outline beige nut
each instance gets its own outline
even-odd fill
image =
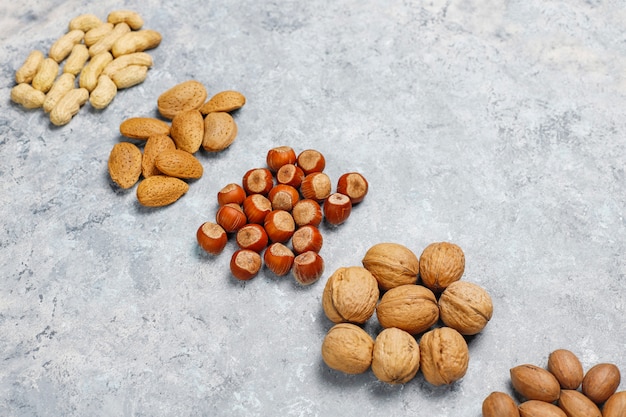
[[[112,55],[108,52],[106,52],[93,56],[90,61],[86,64],[81,73],[79,79],[79,87],[87,89],[90,93],[97,85],[98,79],[104,69],[113,59]]]
[[[376,307],[376,314],[379,322],[382,327],[387,328],[396,327],[414,335],[424,332],[434,325],[439,320],[439,309],[436,298],[432,291],[422,285],[406,284],[391,289],[384,293],[379,303]]]
[[[565,411],[568,417],[602,417],[602,414],[597,405],[582,393],[576,390],[562,390],[558,402],[558,407]]]
[[[113,73],[110,77],[117,87],[119,89],[129,88],[138,84],[142,83],[147,77],[148,67],[143,65],[130,65]]]
[[[155,48],[161,43],[162,36],[158,31],[147,29],[143,29],[145,30],[133,31],[126,33],[116,40],[111,49],[113,56],[117,57],[132,53],[139,52]]]
[[[15,86],[11,89],[11,100],[16,103],[21,105],[25,108],[29,109],[33,109],[42,107],[46,97],[45,93],[32,87],[29,83],[22,83]]]
[[[208,113],[204,119],[204,131],[202,143],[203,149],[209,152],[216,152],[221,151],[229,147],[234,141],[238,132],[238,127],[232,116],[229,113],[223,112]]]
[[[568,417],[565,412],[555,405],[551,403],[546,402],[537,400],[531,400],[523,402],[519,405],[518,409],[521,417]]]
[[[115,25],[123,22],[127,24],[133,30],[138,30],[142,27],[144,23],[143,19],[140,14],[134,11],[130,10],[125,10],[115,10],[110,12],[107,17],[107,22],[111,23]]]
[[[70,54],[65,62],[63,66],[63,72],[73,74],[71,75],[77,76],[82,70],[87,62],[89,58],[89,53],[87,48],[83,43],[74,45]]]
[[[201,148],[204,132],[204,120],[202,114],[197,110],[189,110],[178,113],[172,120],[170,134],[178,149],[184,150],[192,154],[197,152]]]
[[[363,266],[371,272],[377,280],[380,288],[385,291],[397,286],[416,283],[419,270],[419,261],[416,255],[409,249],[405,246],[395,243],[379,243],[369,248],[362,261]]]
[[[200,108],[200,112],[204,115],[214,112],[231,112],[237,110],[245,105],[246,99],[242,93],[232,90],[228,90],[217,93],[213,96]]]
[[[414,337],[408,333],[400,329],[394,328],[387,328],[380,332],[376,338],[374,344],[371,368],[374,374],[380,381],[392,384],[403,384],[408,382],[414,378],[418,371],[420,366],[420,351],[419,346]]]
[[[124,120],[120,125],[120,133],[124,136],[135,139],[142,139],[146,140],[153,135],[170,135],[170,125],[167,123],[159,119],[147,117],[132,117]]]
[[[117,93],[117,87],[115,83],[111,78],[106,75],[99,75],[96,87],[92,91],[90,95],[89,101],[92,107],[99,109],[103,109],[107,107],[113,100]]]
[[[207,91],[203,84],[195,80],[188,80],[172,87],[161,94],[157,100],[157,106],[160,113],[164,118],[172,119],[177,113],[188,110],[199,109],[207,98]]]
[[[436,293],[439,293],[452,283],[459,280],[463,274],[465,266],[465,258],[462,250],[457,244],[446,242],[437,242],[429,245],[425,248],[420,257],[420,267],[419,271],[422,283]]]
[[[174,141],[168,135],[155,135],[149,137],[146,142],[142,158],[142,175],[146,178],[155,175],[159,175],[161,173],[156,166],[155,162],[158,155],[162,152],[170,150],[175,150],[176,148]]]
[[[333,326],[326,335],[322,344],[322,357],[324,361],[329,368],[343,372],[347,374],[362,374],[370,368],[372,361],[374,342],[370,335],[361,328],[351,323],[341,323]]]
[[[113,45],[120,37],[131,30],[128,24],[122,22],[115,25],[111,31],[109,32],[95,43],[89,47],[89,53],[92,57],[105,52],[110,52]]]
[[[106,37],[109,33],[113,31],[114,25],[111,23],[103,23],[98,26],[93,28],[86,32],[83,40],[85,45],[88,47],[90,47],[95,44],[102,39]]]
[[[531,364],[522,364],[514,367],[510,369],[510,375],[512,386],[520,395],[528,400],[537,400],[547,402],[553,402],[559,399],[560,391],[560,386],[558,380],[547,370]]]
[[[45,58],[44,54],[40,51],[36,50],[31,51],[22,65],[15,73],[15,80],[17,84],[26,83],[31,83],[33,79],[37,73],[41,65]]]
[[[490,395],[486,397],[482,404],[482,413],[483,417],[520,417],[518,407],[513,398],[509,395],[503,392],[494,391]]]
[[[323,309],[327,317],[334,323],[346,322],[359,323],[364,323],[373,315],[379,296],[379,291],[376,280],[369,271],[362,267],[342,267],[337,269],[328,279],[325,285],[322,297],[322,303]]]
[[[142,154],[139,148],[135,145],[129,142],[119,142],[114,145],[109,155],[108,164],[108,168],[109,174],[114,183],[118,185],[121,189],[126,189],[130,188],[136,184],[141,174],[141,166]]]
[[[80,30],[86,33],[90,30],[99,26],[103,23],[100,18],[93,14],[82,14],[71,19],[68,25],[68,30]]]
[[[152,57],[148,53],[142,52],[137,52],[117,57],[112,61],[103,69],[102,74],[110,77],[116,72],[131,65],[140,65],[150,67],[153,65],[153,61]]]
[[[581,363],[577,356],[571,351],[564,349],[557,349],[549,354],[547,367],[549,372],[553,374],[559,382],[562,389],[578,389],[583,380],[584,374],[583,368]]]
[[[75,80],[75,75],[68,73],[64,73],[58,77],[51,88],[46,95],[46,98],[43,104],[43,110],[47,113],[51,112],[52,110],[57,104],[65,94],[74,88]]]
[[[49,50],[48,56],[53,59],[58,63],[64,60],[71,52],[74,46],[82,41],[84,37],[84,31],[76,29],[68,32],[62,36],[56,41],[52,45]]]
[[[189,190],[189,185],[183,180],[176,178],[163,175],[155,175],[141,181],[137,187],[136,194],[139,203],[147,207],[162,207],[174,203],[184,195]]]
[[[170,176],[183,179],[195,179],[200,178],[203,174],[203,167],[199,160],[190,153],[180,149],[164,151],[158,154],[155,160],[155,164],[157,169],[164,174]]]
[[[462,335],[455,330],[447,327],[440,327],[423,334],[420,340],[420,352],[421,356],[420,367],[426,381],[436,386],[452,383],[462,378],[466,373],[469,362],[469,352],[467,344]]]
[[[45,58],[41,64],[39,68],[32,81],[32,86],[36,89],[46,93],[49,91],[53,84],[56,79],[59,72],[59,65],[56,61],[51,58]]]
[[[81,107],[89,99],[89,92],[83,88],[74,88],[64,95],[50,113],[50,120],[54,125],[61,126],[69,123],[73,116],[79,111]]]
[[[603,417],[621,417],[626,416],[626,391],[621,391],[612,395],[605,403],[602,409]]]
[[[457,281],[452,283],[444,290],[439,299],[440,317],[445,325],[455,329],[464,335],[473,335],[479,333],[487,324],[491,318],[493,313],[493,306],[491,298],[485,289],[478,285],[470,282]]]
[[[621,376],[619,368],[615,364],[609,363],[600,363],[595,365],[585,373],[582,383],[582,391],[589,399],[598,404],[602,403],[615,393],[621,381]]]

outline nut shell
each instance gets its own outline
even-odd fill
[[[602,409],[603,417],[621,417],[626,416],[626,391],[622,391],[614,394],[606,401]]]
[[[491,298],[485,289],[476,284],[470,282],[456,281],[449,285],[442,293],[439,300],[440,315],[443,322],[446,326],[453,328],[464,335],[473,335],[478,333],[485,327],[492,316],[493,310],[493,304]]]
[[[378,282],[380,289],[385,291],[398,286],[408,284],[416,284],[420,263],[416,255],[409,249],[401,244],[393,243],[380,243],[371,247],[366,253],[362,261],[363,266],[371,272]]]
[[[574,390],[562,390],[558,402],[558,406],[566,413],[568,417],[602,417],[602,414],[599,408],[588,398],[581,392]]]
[[[562,389],[577,389],[582,382],[584,375],[582,364],[576,355],[571,351],[564,349],[558,349],[552,352],[551,352],[548,358],[548,371],[552,373],[558,380]]]
[[[525,364],[514,367],[510,371],[511,382],[514,388],[520,395],[528,400],[537,400],[550,403],[558,400],[560,393],[560,386],[558,381],[555,376],[545,369],[539,367],[531,364]]]
[[[393,288],[386,292],[382,297],[376,308],[376,313],[378,320],[382,327],[387,328],[395,327],[403,330],[413,335],[426,331],[438,321],[439,317],[439,310],[435,296],[433,292],[424,286],[412,284],[408,284]]]
[[[546,402],[537,400],[530,400],[526,401],[519,405],[518,409],[521,417],[568,417],[565,412],[555,405],[551,403]]]
[[[453,282],[458,281],[464,273],[465,263],[465,258],[462,250],[457,244],[446,242],[437,242],[429,245],[425,248],[420,257],[420,266],[419,270],[420,276],[424,285],[436,293],[440,293],[449,285]]]
[[[349,374],[358,374],[363,373],[369,369],[372,362],[374,342],[370,335],[358,326],[350,323],[340,323],[332,327],[326,335],[322,344],[322,357],[327,366],[333,369]]]
[[[620,383],[621,379],[619,368],[615,365],[611,363],[601,363],[594,366],[587,371],[582,382],[582,392],[591,400],[597,404],[602,403],[615,393]]]
[[[495,391],[485,398],[482,405],[482,413],[483,417],[520,417],[518,407],[512,397],[506,393]]]
[[[360,323],[364,323],[373,315],[379,296],[379,291],[376,279],[365,268],[355,266],[353,267],[342,267],[336,270],[328,279],[325,286],[322,297],[322,303],[323,309],[327,317],[332,321],[336,323],[345,322]]]
[[[422,372],[426,381],[436,386],[452,383],[462,378],[465,374],[467,370],[469,362],[469,352],[467,344],[462,335],[456,330],[446,327],[440,327],[423,334],[420,340],[420,355],[421,353],[420,365]]]
[[[414,337],[405,331],[395,328],[388,328],[379,333],[374,342],[372,365],[372,370],[375,376],[381,381],[391,384],[403,384],[408,382],[414,378],[419,369],[420,363],[420,353],[419,346]]]

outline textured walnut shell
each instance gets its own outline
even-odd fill
[[[408,284],[416,284],[420,266],[419,260],[415,254],[409,249],[401,244],[393,243],[380,243],[371,247],[366,253],[362,261],[363,266],[371,272],[378,282],[380,288],[385,291],[398,286]]]
[[[373,314],[379,298],[379,294],[378,283],[371,273],[364,267],[342,267],[336,270],[328,279],[325,286],[322,297],[322,303],[323,309],[327,317],[335,323],[345,322],[360,323],[365,323]]]
[[[442,291],[453,282],[458,281],[464,273],[465,265],[465,258],[462,250],[457,244],[446,242],[437,242],[429,245],[425,248],[420,257],[420,266],[419,271],[423,284],[437,294]]]
[[[473,335],[478,333],[485,327],[492,316],[493,310],[493,306],[491,298],[485,289],[476,284],[462,281],[457,281],[450,284],[442,293],[439,300],[440,317],[445,325],[454,329],[465,335]]]
[[[552,373],[559,382],[562,389],[577,389],[582,382],[584,374],[583,368],[581,363],[577,356],[571,351],[564,349],[558,349],[549,354],[548,360],[548,371]]]
[[[322,344],[322,357],[327,366],[333,369],[349,374],[358,374],[363,373],[370,368],[372,361],[374,342],[370,335],[361,328],[356,325],[349,323],[340,323],[332,327],[328,332]]]
[[[594,366],[587,371],[582,382],[582,392],[591,400],[597,404],[602,403],[615,393],[621,381],[621,377],[619,369],[616,365],[609,363],[601,363]]]
[[[420,366],[425,380],[433,385],[438,386],[446,384],[450,384],[462,378],[465,374],[467,370],[469,362],[469,352],[467,344],[462,335],[457,331],[451,328],[445,327],[440,327],[423,334],[420,341]]]
[[[555,405],[551,403],[546,402],[537,400],[530,400],[526,401],[519,405],[518,409],[521,417],[568,417],[565,412]]]
[[[606,401],[602,409],[603,417],[621,417],[626,416],[626,391],[622,391],[614,394]]]
[[[391,384],[403,384],[414,378],[419,369],[420,363],[420,353],[419,346],[414,337],[405,331],[395,328],[388,328],[380,332],[374,341],[373,358],[371,367],[374,374],[379,380]]]
[[[576,390],[562,390],[558,402],[558,407],[562,409],[566,413],[568,417],[602,417],[602,413],[595,403],[588,398],[582,393]]]
[[[376,307],[376,312],[378,320],[382,327],[387,328],[396,327],[405,331],[413,335],[426,331],[438,321],[439,315],[439,309],[436,298],[433,292],[424,286],[412,284],[408,284],[393,288],[385,293]]]
[[[553,402],[559,399],[560,391],[560,386],[558,380],[547,370],[531,364],[524,364],[514,367],[510,371],[511,382],[514,388],[520,395],[528,400],[537,400],[547,402]]]
[[[495,391],[485,398],[482,405],[482,413],[483,417],[520,417],[518,407],[512,397],[506,393]]]

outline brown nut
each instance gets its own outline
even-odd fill
[[[379,296],[379,290],[376,280],[369,271],[362,267],[343,267],[339,268],[328,278],[323,292],[322,301],[323,310],[328,318],[335,323],[345,322],[364,323],[373,315]]]
[[[616,365],[609,363],[601,363],[594,366],[587,371],[582,382],[582,392],[591,400],[595,403],[599,404],[605,401],[616,392],[621,380],[621,377],[619,369]]]
[[[562,390],[558,402],[558,407],[562,409],[566,413],[568,417],[602,417],[601,412],[597,405],[582,393],[576,390]]]
[[[487,396],[483,402],[482,407],[482,413],[483,417],[520,417],[518,407],[512,397],[505,393],[496,391]]]
[[[551,352],[548,358],[548,371],[552,373],[558,380],[562,389],[577,389],[582,382],[584,374],[583,368],[581,363],[577,356],[571,351],[564,349],[558,349],[552,352]]]
[[[476,284],[468,282],[456,281],[449,285],[443,292],[440,297],[439,302],[440,315],[444,324],[455,329],[464,335],[473,335],[478,333],[485,327],[492,316],[493,310],[493,306],[491,298],[487,292],[483,288]]]
[[[520,395],[528,400],[537,400],[547,402],[553,402],[559,399],[560,391],[560,386],[558,380],[547,370],[531,364],[524,364],[513,367],[510,371],[511,382],[514,388]]]
[[[603,417],[621,417],[626,416],[626,391],[622,391],[614,394],[606,401],[602,409]]]
[[[427,330],[437,322],[439,318],[439,310],[435,296],[433,292],[424,286],[412,284],[407,284],[401,286],[395,287],[387,291],[382,297],[376,308],[376,312],[378,320],[382,327],[387,328],[395,327],[403,330],[413,335],[421,333]]]
[[[371,367],[374,374],[380,381],[392,384],[403,384],[408,382],[414,378],[419,369],[420,363],[420,353],[419,346],[414,337],[408,333],[400,329],[394,328],[387,328],[378,334],[374,342],[372,363]]]
[[[419,270],[419,261],[416,255],[409,249],[401,244],[393,243],[380,243],[371,247],[366,253],[362,261],[363,266],[371,272],[378,282],[380,288],[385,291],[397,286],[416,283]]]
[[[452,283],[459,280],[463,274],[465,266],[465,258],[462,250],[457,244],[446,242],[437,242],[429,245],[425,248],[420,257],[420,267],[419,271],[423,284],[434,292],[439,293]]]
[[[328,332],[322,344],[322,357],[327,366],[333,369],[349,374],[358,374],[363,373],[369,369],[371,365],[373,352],[374,342],[370,335],[361,328],[353,324],[347,323],[340,323],[332,327]]]
[[[469,362],[469,352],[467,344],[462,335],[455,330],[447,327],[440,327],[432,330],[424,334],[420,340],[420,355],[421,353],[420,365],[422,372],[426,381],[436,386],[452,383],[462,378],[465,374],[467,370]]]
[[[565,412],[555,405],[551,403],[546,402],[537,400],[530,400],[526,401],[519,405],[518,409],[521,417],[568,417]]]

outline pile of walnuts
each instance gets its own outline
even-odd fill
[[[437,242],[426,246],[419,259],[408,247],[395,243],[379,243],[369,249],[362,260],[362,266],[341,267],[330,276],[325,286],[322,298],[322,307],[327,317],[335,324],[328,332],[322,344],[322,358],[330,368],[349,374],[360,374],[371,368],[378,380],[391,384],[403,384],[413,379],[420,369],[428,382],[436,386],[453,383],[465,375],[469,361],[469,350],[464,336],[478,334],[492,317],[493,306],[490,296],[483,288],[473,283],[460,280],[465,270],[465,257],[461,248],[454,243]],[[362,327],[375,313],[383,330],[373,339]]]

